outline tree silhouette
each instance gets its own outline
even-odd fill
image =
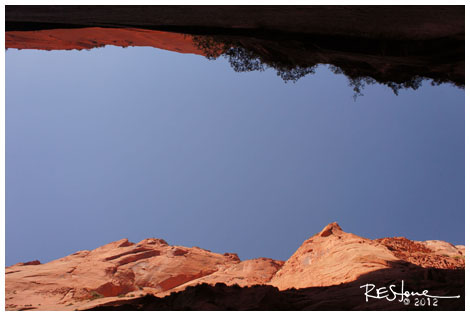
[[[194,43],[204,54],[208,59],[215,60],[221,56],[227,59],[234,71],[240,72],[263,71],[267,69],[274,69],[279,77],[286,82],[295,82],[307,75],[314,74],[319,64],[327,64],[320,57],[327,54],[313,45],[310,47],[294,41],[277,41],[231,36],[204,36],[198,35],[192,37]],[[353,98],[355,99],[359,96],[363,96],[363,91],[367,85],[382,84],[389,87],[397,96],[400,90],[409,89],[417,90],[425,79],[431,79],[431,85],[439,85],[443,83],[451,83],[460,88],[464,86],[443,78],[428,78],[405,71],[397,71],[384,75],[362,62],[353,63],[349,61],[339,59],[333,64],[329,64],[329,68],[333,73],[346,75],[354,93]]]

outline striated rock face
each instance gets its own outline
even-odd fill
[[[282,290],[290,288],[302,288],[316,286],[327,286],[339,284],[356,280],[360,275],[377,270],[387,268],[389,262],[398,260],[391,251],[384,246],[374,241],[344,232],[336,222],[328,225],[319,233],[308,239],[297,250],[286,262],[282,268],[278,271],[269,284],[277,287]]]
[[[194,280],[176,288],[170,291],[171,292],[184,290],[188,286],[193,286],[204,283],[207,284],[214,285],[218,283],[223,283],[227,285],[251,286],[265,284],[270,281],[273,276],[280,268],[284,262],[267,258],[259,258],[243,261],[237,264],[228,266],[212,274]]]
[[[41,310],[107,309],[110,305],[114,309],[128,308],[142,310],[155,308],[170,309],[290,309],[334,309],[346,295],[354,299],[341,308],[373,309],[375,305],[365,305],[359,286],[369,281],[390,283],[399,280],[409,280],[416,290],[432,289],[432,293],[448,295],[463,288],[463,274],[465,265],[464,246],[457,246],[441,241],[412,241],[402,237],[386,238],[371,240],[343,231],[337,223],[331,223],[320,232],[305,241],[286,262],[263,258],[241,261],[235,253],[218,254],[196,247],[171,246],[162,239],[149,238],[135,244],[125,239],[113,242],[91,251],[83,250],[63,258],[42,264],[38,260],[6,267],[6,310],[36,309]],[[233,298],[231,294],[243,296],[248,305],[242,306],[239,300]],[[220,296],[220,304],[203,294]],[[384,305],[384,308],[403,309],[402,305]],[[450,302],[448,308],[460,307],[459,302]],[[147,295],[145,300],[136,300],[136,297]],[[165,299],[156,301],[147,297]],[[184,304],[177,297],[188,301]],[[330,302],[329,308],[323,302]]]
[[[168,245],[164,240],[151,238],[135,244],[124,239],[108,244],[91,251],[80,251],[68,256],[45,264],[35,265],[16,265],[6,268],[6,304],[8,309],[17,309],[31,304],[39,309],[73,309],[84,303],[97,298],[121,296],[129,292],[145,293],[147,288],[152,293],[163,292],[195,279],[200,278],[239,263],[238,256],[231,254],[218,254],[195,247],[191,248]]]
[[[305,241],[276,274],[268,284],[275,286],[282,290],[292,288],[300,288],[337,285],[357,280],[361,276],[376,271],[388,269],[403,262],[425,268],[454,269],[463,269],[465,265],[465,259],[459,249],[449,243],[441,241],[429,241],[421,242],[409,240],[403,237],[386,238],[374,240],[363,238],[353,234],[344,232],[336,222],[328,225],[319,233]]]

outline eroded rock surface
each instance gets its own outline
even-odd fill
[[[293,309],[321,309],[323,303],[313,300],[313,296],[329,301],[329,295],[337,301],[344,291],[355,297],[359,305],[363,297],[357,285],[362,282],[393,282],[404,279],[411,280],[415,287],[425,286],[444,296],[463,284],[465,261],[464,246],[457,246],[441,241],[414,241],[401,237],[385,238],[373,240],[345,232],[336,222],[328,225],[320,232],[305,241],[286,262],[265,258],[260,258],[241,261],[235,253],[215,253],[196,247],[171,246],[162,239],[150,238],[135,244],[126,239],[119,240],[90,251],[84,250],[54,261],[42,264],[37,260],[6,267],[6,310],[82,310],[110,306],[118,310],[124,304],[137,309],[160,308],[169,309],[188,308],[183,305],[171,305],[172,300],[165,297],[193,297],[186,304],[193,302],[194,289],[203,289],[223,298],[223,304],[219,306],[208,298],[197,298],[202,305],[191,305],[213,309],[235,308],[240,309],[253,309],[259,303],[259,309],[263,307],[276,309],[279,302],[263,301],[263,296],[276,297],[285,301],[281,308],[287,308],[290,303]],[[166,299],[162,301],[150,300],[147,307],[134,306],[130,302],[144,295]],[[232,292],[246,295],[249,305],[243,306],[225,296]],[[357,308],[374,308],[370,304]],[[205,284],[214,288],[200,288]],[[255,290],[243,290],[256,286]],[[336,304],[327,305],[334,309]],[[251,297],[259,292],[261,296]]]

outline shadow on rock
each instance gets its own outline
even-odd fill
[[[353,282],[324,287],[315,287],[300,289],[289,289],[281,292],[275,287],[268,285],[258,285],[250,287],[230,286],[220,283],[213,286],[206,284],[187,287],[184,291],[173,293],[161,299],[150,295],[126,301],[110,303],[95,307],[91,310],[239,310],[464,310],[464,269],[458,269],[454,270],[448,269],[422,268],[404,261],[390,262],[390,268],[376,271],[363,275]],[[394,292],[402,293],[402,279],[404,283],[404,291],[420,293],[427,290],[429,295],[438,296],[460,296],[460,298],[443,298],[435,300],[416,295],[409,297],[409,305],[401,301],[403,297],[396,295],[395,299],[393,293],[389,290],[391,285],[395,285]],[[370,298],[366,301],[364,284],[375,284],[375,290],[385,286],[390,300]],[[370,295],[377,294],[371,290]]]

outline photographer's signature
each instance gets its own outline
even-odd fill
[[[395,284],[385,287],[376,288],[375,284],[366,284],[359,287],[361,288],[365,288],[365,293],[364,293],[367,303],[370,298],[377,299],[386,299],[389,301],[394,301],[398,298],[398,301],[408,306],[411,302],[410,298],[414,298],[413,304],[416,306],[438,306],[438,299],[456,299],[460,298],[460,295],[454,296],[438,296],[429,294],[429,290],[424,290],[420,292],[417,292],[405,290],[405,283],[403,279],[401,282],[401,289],[397,290]]]

